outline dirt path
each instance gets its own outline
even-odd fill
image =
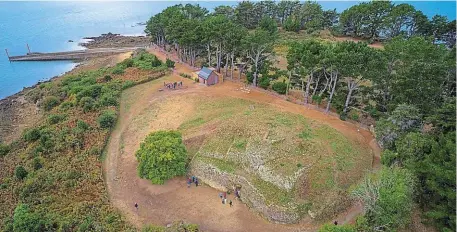
[[[272,105],[282,110],[301,114],[307,117],[331,126],[350,138],[369,144],[373,139],[370,132],[358,128],[354,125],[324,114],[261,92],[253,90],[248,94],[238,90],[240,85],[229,82],[211,87],[205,87],[176,75],[165,77],[155,81],[136,86],[123,92],[119,119],[108,144],[106,159],[104,163],[105,176],[108,190],[112,203],[123,212],[132,223],[139,227],[149,223],[160,225],[165,225],[176,220],[185,220],[186,222],[199,224],[203,231],[316,231],[319,226],[306,221],[293,225],[272,224],[250,211],[248,207],[235,201],[232,209],[227,205],[223,205],[219,200],[218,191],[206,186],[192,187],[188,190],[184,178],[176,178],[169,181],[164,185],[152,185],[149,181],[140,179],[136,171],[137,163],[134,153],[139,147],[140,142],[152,131],[163,129],[175,129],[186,120],[185,115],[191,115],[195,110],[192,103],[193,96],[202,95],[209,97],[235,97]],[[354,206],[337,218],[341,222],[348,222],[361,212],[361,207]],[[176,81],[184,81],[185,89],[159,91],[163,86],[163,82]],[[176,64],[176,73],[192,71],[187,66]],[[139,205],[139,211],[135,210],[134,205],[136,201]],[[158,57],[165,59],[163,54]]]

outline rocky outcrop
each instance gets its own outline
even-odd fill
[[[277,223],[297,223],[300,219],[300,215],[292,209],[270,204],[267,203],[265,198],[255,186],[248,180],[244,177],[239,175],[224,172],[212,165],[198,160],[194,160],[191,165],[191,169],[190,171],[191,175],[198,176],[201,181],[216,189],[223,191],[234,190],[235,186],[241,186],[240,194],[241,200],[249,206],[253,210],[257,212],[270,221]]]

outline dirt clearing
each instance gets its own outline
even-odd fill
[[[221,204],[218,191],[206,186],[192,187],[188,189],[184,178],[176,178],[169,181],[164,185],[153,185],[147,180],[143,180],[138,177],[136,169],[137,163],[135,153],[143,139],[151,132],[164,129],[176,129],[192,115],[196,110],[193,104],[195,97],[222,97],[239,98],[270,105],[283,111],[296,113],[330,126],[350,139],[366,144],[375,145],[371,133],[356,126],[315,110],[307,108],[255,90],[246,93],[239,90],[240,85],[228,82],[211,87],[202,86],[177,75],[173,75],[133,87],[123,92],[118,123],[112,133],[107,149],[104,165],[106,182],[112,203],[123,212],[132,223],[139,227],[150,223],[160,225],[165,225],[176,220],[185,220],[186,222],[199,224],[202,231],[315,231],[319,226],[306,220],[294,225],[284,225],[271,223],[250,211],[245,205],[235,201],[233,207]],[[183,81],[185,89],[159,91],[163,86],[163,82]],[[354,206],[337,219],[344,221],[351,221],[360,211],[361,207]],[[177,64],[175,73],[190,72],[190,68]],[[135,210],[134,205],[136,201],[139,205],[139,211]]]

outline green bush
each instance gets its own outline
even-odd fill
[[[128,58],[124,60],[120,63],[120,64],[125,67],[127,68],[135,66],[134,65],[134,61],[132,59]]]
[[[47,120],[49,124],[56,124],[63,120],[65,118],[64,115],[52,114],[48,116]]]
[[[60,102],[58,98],[54,96],[48,96],[44,98],[42,103],[41,104],[43,108],[45,111],[49,111],[55,107],[55,106],[59,105]]]
[[[38,140],[40,137],[40,130],[36,128],[31,128],[33,129],[26,130],[24,134],[24,136],[23,136],[26,141],[31,142]]]
[[[354,232],[358,231],[353,227],[355,226],[349,225],[338,225],[328,224],[324,224],[319,230],[319,232]]]
[[[28,173],[24,167],[19,165],[20,166],[16,166],[15,170],[15,174],[16,178],[18,178],[20,180],[25,179],[23,178],[27,177]]]
[[[112,71],[111,73],[117,75],[121,75],[124,73],[124,69],[126,69],[121,66],[115,66]]]
[[[60,109],[64,111],[65,111],[73,107],[74,105],[75,104],[71,101],[67,101],[63,102],[60,106]]]
[[[351,111],[349,114],[349,118],[354,121],[358,121],[360,116],[359,116],[358,112],[354,111]]]
[[[89,129],[89,126],[85,121],[78,119],[77,124],[77,128],[83,131],[85,131]]]
[[[158,67],[162,65],[162,63],[156,56],[145,51],[141,51],[134,59],[133,57],[134,66],[139,68],[142,69],[149,70],[155,68],[153,67]]]
[[[105,75],[104,77],[104,81],[107,82],[111,81],[112,79],[113,78],[109,75]]]
[[[300,28],[300,23],[299,21],[294,19],[291,17],[288,17],[284,23],[283,28],[287,31],[299,32]]]
[[[272,89],[276,92],[280,94],[285,94],[287,89],[287,84],[283,82],[276,82],[272,85]]]
[[[13,220],[13,232],[21,232],[44,231],[48,231],[46,228],[46,223],[44,219],[39,215],[30,211],[30,207],[26,204],[18,204],[14,211]]]
[[[40,158],[39,157],[35,157],[32,162],[32,167],[33,165],[34,170],[37,170],[42,168],[42,163]]]
[[[10,151],[10,147],[8,145],[1,143],[0,144],[0,157],[6,156],[9,152]]]
[[[174,68],[175,66],[175,62],[167,58],[166,61],[166,66],[169,68]]]
[[[270,85],[270,79],[267,77],[261,77],[259,81],[259,86],[264,89],[268,89],[268,88]]]
[[[125,81],[122,85],[122,89],[124,90],[131,87],[135,85],[135,83],[133,81],[129,80],[127,81]]]
[[[83,110],[85,113],[93,110],[94,109],[95,101],[92,97],[84,97],[80,99],[79,104],[83,109]]]
[[[312,101],[316,103],[318,105],[320,105],[322,101],[322,97],[318,95],[314,95],[312,98]]]
[[[186,172],[186,168],[187,154],[186,149],[182,141],[182,137],[180,133],[176,131],[157,131],[159,132],[154,132],[148,135],[145,140],[141,143],[140,148],[135,154],[139,162],[138,169],[138,173],[141,178],[149,179],[154,184],[162,184],[167,180],[176,176],[183,176]]]
[[[118,97],[115,93],[111,92],[109,92],[101,95],[100,100],[101,105],[106,106],[117,106],[118,104]]]
[[[110,128],[115,124],[117,117],[116,112],[112,110],[107,110],[103,112],[102,112],[100,116],[98,118],[98,122],[100,127],[105,129]]]

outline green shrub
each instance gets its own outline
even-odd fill
[[[112,71],[111,73],[117,75],[121,75],[124,73],[124,69],[126,69],[120,66],[115,66]]]
[[[79,104],[83,109],[84,112],[88,112],[94,109],[95,101],[92,97],[84,97],[80,99]]]
[[[272,85],[272,89],[276,92],[280,94],[285,94],[287,89],[287,84],[283,82],[276,82]]]
[[[319,232],[355,232],[357,231],[354,227],[353,225],[338,225],[328,224],[324,224],[319,230]]]
[[[261,77],[259,81],[259,86],[264,89],[268,89],[268,88],[270,85],[270,79],[267,77]]]
[[[154,184],[162,184],[167,180],[176,176],[183,176],[186,172],[186,168],[187,154],[186,149],[182,141],[181,133],[174,131],[157,131],[159,132],[154,132],[148,135],[145,140],[141,143],[140,148],[135,154],[139,162],[138,169],[138,173],[141,178],[149,179]]]
[[[125,81],[122,85],[122,90],[124,90],[131,87],[135,85],[135,83],[133,81],[129,80],[127,81]]]
[[[101,94],[102,86],[103,85],[95,84],[83,88],[79,90],[79,91],[76,95],[76,99],[79,100],[83,97],[91,97],[95,99],[96,98]]]
[[[37,170],[42,168],[42,162],[40,158],[39,157],[35,157],[32,162],[32,167],[33,165],[34,170]]]
[[[60,106],[60,109],[64,111],[65,111],[73,107],[74,105],[75,104],[71,101],[67,101],[63,102]]]
[[[109,75],[105,75],[104,77],[104,81],[107,82],[111,81],[112,79],[113,78]]]
[[[26,130],[24,134],[24,136],[23,136],[26,141],[31,142],[38,140],[40,137],[40,130],[36,128],[31,128],[33,129]]]
[[[359,119],[359,114],[357,112],[353,111],[352,110],[349,114],[349,118],[354,121],[358,121]]]
[[[8,145],[1,143],[0,144],[0,157],[6,156],[9,152],[10,151],[10,147]]]
[[[109,92],[101,95],[100,100],[100,104],[104,106],[117,106],[118,104],[118,96],[115,95],[117,94],[110,92]]]
[[[116,112],[112,110],[106,110],[105,112],[104,110],[98,118],[98,122],[100,127],[105,129],[110,128],[115,124],[117,117]]]
[[[49,124],[56,124],[63,120],[65,118],[64,115],[52,114],[48,116],[47,120]]]
[[[23,178],[27,177],[28,173],[24,167],[19,165],[20,166],[16,166],[15,170],[15,174],[16,178],[18,178],[20,180],[25,179]]]
[[[166,66],[169,68],[174,68],[175,66],[175,62],[167,58],[166,61]]]
[[[124,65],[126,68],[133,67],[134,65],[134,61],[132,59],[128,58],[124,60],[120,63],[123,67]]]
[[[292,18],[293,17],[288,17],[284,23],[283,28],[287,31],[299,32],[300,28],[300,23],[299,21]]]
[[[43,231],[47,231],[51,228],[46,228],[46,224],[47,224],[44,218],[36,213],[31,212],[30,207],[26,204],[18,204],[14,211],[13,218],[13,232],[22,232]]]
[[[318,105],[320,105],[322,101],[322,97],[318,95],[314,95],[312,98],[312,101],[316,103]]]
[[[83,131],[85,131],[89,129],[89,126],[85,121],[78,119],[77,124],[77,128]]]
[[[40,131],[40,137],[39,142],[40,140],[40,145],[45,151],[49,151],[54,147],[55,143],[55,137],[53,132],[47,129],[45,129]]]
[[[55,106],[59,105],[59,101],[60,102],[58,98],[54,96],[48,96],[44,98],[42,103],[41,104],[43,108],[45,111],[49,111],[55,107]]]

